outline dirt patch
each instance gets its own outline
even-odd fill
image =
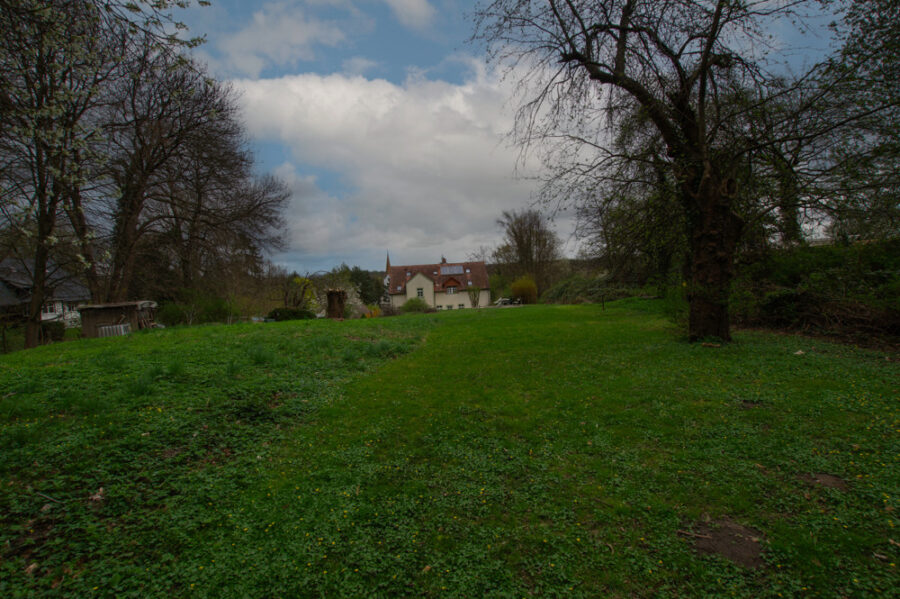
[[[739,406],[743,409],[750,409],[757,408],[763,405],[762,402],[755,400],[742,400]]]
[[[8,541],[0,550],[0,561],[15,557],[19,557],[26,561],[30,560],[32,556],[40,550],[43,545],[56,537],[54,530],[56,523],[55,519],[49,518],[39,518],[27,521],[28,533]]]
[[[800,474],[799,478],[806,483],[812,486],[819,486],[836,489],[845,492],[849,490],[847,482],[841,478],[827,473],[818,473],[814,474]]]
[[[896,364],[900,359],[900,338],[885,333],[883,327],[878,330],[872,330],[865,332],[842,331],[822,332],[803,330],[782,329],[762,326],[738,326],[732,327],[740,330],[764,332],[781,336],[800,337],[808,339],[812,342],[819,340],[883,352],[888,355],[876,361],[886,364]],[[812,352],[816,350],[815,346],[811,348]],[[820,352],[827,354],[827,350]]]
[[[199,467],[212,466],[214,467],[219,466],[230,460],[233,455],[233,450],[228,447],[207,447],[206,453],[197,463]]]
[[[747,568],[757,568],[764,565],[761,555],[763,535],[760,531],[744,526],[727,518],[723,518],[715,521],[697,523],[692,531],[679,531],[680,533],[693,539],[695,549],[698,553],[719,555]]]
[[[168,448],[162,451],[160,455],[165,459],[171,459],[182,453],[182,448],[172,448]]]

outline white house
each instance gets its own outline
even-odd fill
[[[450,310],[486,307],[490,305],[490,294],[488,273],[484,262],[448,263],[445,258],[438,264],[392,266],[388,255],[386,269],[385,284],[390,307],[400,308],[409,300],[415,298],[423,299],[427,305],[439,310]]]

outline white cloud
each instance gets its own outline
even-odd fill
[[[377,62],[361,56],[357,56],[344,60],[342,64],[342,69],[345,74],[350,75],[362,75],[366,72],[380,66],[381,65]]]
[[[288,217],[292,224],[292,245],[301,255],[343,255],[356,250],[361,266],[379,267],[387,249],[396,263],[437,261],[443,253],[450,259],[462,259],[481,245],[495,245],[499,236],[495,222],[502,211],[528,206],[535,183],[513,177],[518,149],[508,147],[503,140],[513,118],[504,108],[513,86],[478,69],[461,85],[412,76],[401,85],[360,76],[304,74],[260,81],[239,80],[249,133],[258,140],[279,141],[291,148],[294,164],[339,174],[351,191],[335,197],[320,190],[314,180],[297,173],[297,167],[285,165],[282,170],[296,191],[296,203]]]
[[[268,66],[292,66],[301,62],[315,59],[315,46],[335,46],[344,41],[346,37],[340,26],[336,22],[324,20],[305,14],[301,7],[290,3],[275,2],[267,4],[253,14],[252,20],[244,29],[229,35],[223,35],[216,45],[223,56],[222,61],[229,70],[253,77],[257,76]]]
[[[405,26],[415,29],[423,29],[430,25],[436,13],[435,9],[429,4],[428,0],[383,0],[389,5],[397,19]]]

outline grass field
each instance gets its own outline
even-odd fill
[[[72,342],[0,357],[0,596],[378,597],[887,596],[900,588],[897,498],[900,493],[900,366],[890,356],[804,338],[747,332],[721,348],[686,343],[653,301],[628,300],[600,306],[540,306],[342,322],[304,322],[166,329],[121,338]]]

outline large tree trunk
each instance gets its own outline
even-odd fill
[[[46,275],[49,252],[45,244],[39,241],[34,258],[34,269],[32,275],[32,296],[29,302],[25,332],[25,348],[35,348],[41,343],[42,310],[45,298]]]
[[[344,316],[344,309],[347,296],[346,291],[338,289],[332,289],[327,291],[327,317],[334,319],[342,319]]]
[[[70,223],[77,238],[81,254],[86,264],[84,275],[93,301],[103,301],[105,293],[97,267],[94,249],[94,243],[91,237],[91,230],[84,213],[84,208],[79,189],[76,187],[69,196],[69,201],[66,208]]]
[[[114,233],[113,264],[106,301],[119,302],[126,301],[132,277],[136,258],[135,254],[139,235],[140,219],[144,203],[143,197],[144,187],[143,181],[139,185],[135,184],[125,188],[118,203],[119,212]]]
[[[42,309],[47,293],[47,269],[50,258],[50,239],[54,233],[61,190],[58,179],[54,180],[50,190],[47,183],[50,164],[62,173],[63,169],[59,161],[49,161],[47,165],[41,159],[38,163],[37,173],[40,183],[36,188],[37,237],[33,263],[31,297],[29,304],[25,332],[25,349],[36,347],[41,343],[42,319]],[[38,146],[38,156],[42,154],[42,148]]]
[[[688,283],[689,319],[689,337],[691,341],[714,338],[724,341],[731,341],[728,304],[730,289],[734,274],[734,260],[737,246],[743,227],[743,220],[733,212],[734,179],[714,175],[708,166],[701,180],[694,190],[682,190],[691,197],[686,198],[689,204],[688,217],[690,260],[690,278]]]

